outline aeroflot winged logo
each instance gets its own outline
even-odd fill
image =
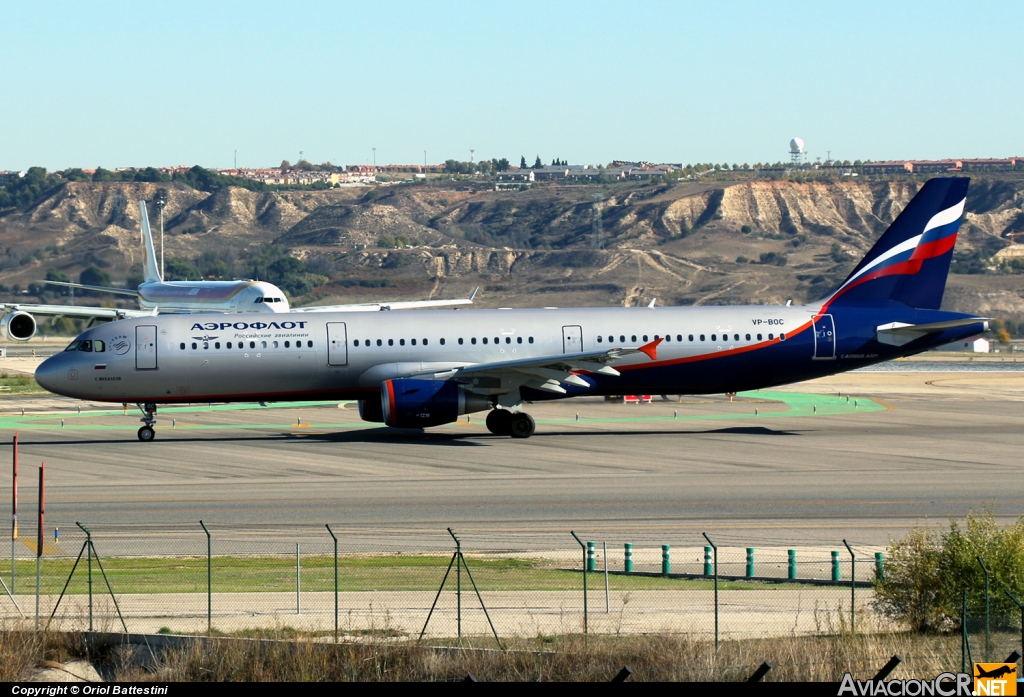
[[[196,323],[192,325],[191,330],[206,331],[222,331],[230,329],[240,330],[253,329],[259,330],[268,329],[283,329],[287,330],[296,329],[304,329],[308,321],[302,321],[264,322],[258,321],[253,323],[239,322],[224,322],[220,323],[214,322],[202,323]]]

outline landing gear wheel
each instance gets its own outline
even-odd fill
[[[140,441],[147,442],[152,441],[155,437],[155,433],[154,429],[149,426],[142,426],[138,431],[138,438]]]
[[[510,424],[510,428],[509,435],[514,438],[528,438],[534,434],[535,430],[535,422],[533,418],[526,413],[520,412],[513,415]]]
[[[505,436],[511,435],[511,422],[514,415],[509,411],[501,409],[494,409],[487,414],[486,421],[486,426],[493,435]]]

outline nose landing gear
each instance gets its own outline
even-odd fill
[[[155,437],[155,432],[153,428],[156,422],[156,414],[157,408],[155,403],[146,403],[137,405],[144,415],[140,420],[144,425],[137,431],[138,439],[143,442],[151,442]]]

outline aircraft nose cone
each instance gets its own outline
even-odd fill
[[[38,366],[35,371],[35,378],[37,383],[46,390],[58,394],[62,393],[59,388],[61,384],[66,384],[69,375],[68,370],[62,355],[58,354],[47,359]]]

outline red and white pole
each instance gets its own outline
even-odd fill
[[[15,594],[15,550],[18,537],[17,510],[18,496],[17,479],[18,481],[18,434],[16,431],[13,437],[13,466],[12,489],[12,529],[11,552],[11,593]]]
[[[41,558],[43,553],[44,531],[45,495],[44,477],[45,469],[45,463],[41,463],[39,470],[38,520],[37,555],[36,594],[36,629],[39,629],[40,579],[41,581]]]

